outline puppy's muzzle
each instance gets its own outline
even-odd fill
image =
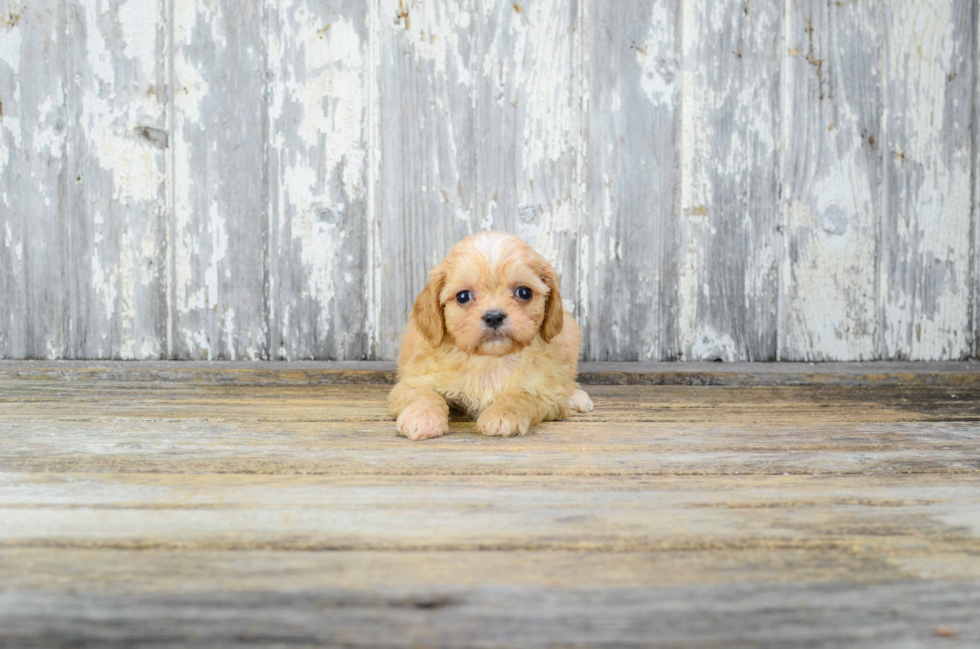
[[[500,310],[493,310],[485,313],[482,317],[482,319],[486,326],[494,330],[499,328],[503,324],[506,319],[506,313]]]

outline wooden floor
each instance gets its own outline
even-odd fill
[[[396,436],[384,406],[389,366],[0,363],[0,646],[301,646],[328,645],[786,647],[980,647],[980,372],[980,364],[745,367],[590,366],[582,378],[619,385],[588,385],[595,412],[543,425],[525,438],[493,439],[478,436],[471,422],[455,421],[449,437],[414,444]]]

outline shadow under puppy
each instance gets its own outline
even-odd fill
[[[523,435],[538,422],[565,418],[571,410],[586,412],[594,407],[588,396],[575,382],[581,335],[573,316],[563,310],[556,272],[548,262],[519,237],[501,232],[487,232],[467,237],[455,245],[443,261],[431,271],[429,283],[417,297],[400,348],[397,383],[388,399],[400,434],[417,441],[447,434],[450,403],[475,418],[478,431],[489,436]]]

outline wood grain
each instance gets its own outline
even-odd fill
[[[12,641],[30,646],[68,643],[77,639],[81,627],[85,637],[102,646],[183,646],[224,647],[261,644],[287,646],[354,645],[375,643],[387,646],[460,645],[483,639],[480,646],[617,645],[668,647],[779,647],[791,641],[812,646],[876,647],[888,645],[971,647],[980,639],[974,614],[980,598],[976,584],[938,580],[913,583],[853,585],[840,583],[767,586],[710,586],[655,589],[564,588],[560,586],[479,588],[442,587],[420,592],[318,590],[290,592],[272,598],[263,592],[213,595],[92,596],[85,600],[71,595],[40,593],[18,597],[2,596],[2,619]],[[602,617],[594,614],[597,599],[611,603]],[[107,625],[95,612],[114,610],[113,625]],[[950,639],[936,635],[936,629],[947,629],[956,636]],[[57,617],[44,614],[49,609],[63,612]]]
[[[825,482],[796,476],[763,478],[726,476],[651,478],[577,478],[561,484],[553,478],[378,476],[368,481],[316,476],[220,476],[170,475],[132,476],[60,473],[52,475],[6,473],[0,507],[6,524],[0,532],[0,547],[212,551],[462,551],[707,552],[803,550],[828,551],[860,544],[860,553],[903,554],[915,543],[941,554],[971,553],[980,549],[980,539],[966,531],[976,524],[980,489],[963,479],[878,480],[831,478],[832,493]]]
[[[581,319],[586,360],[957,360],[976,354],[980,329],[977,209],[980,177],[976,122],[980,11],[972,0],[881,3],[723,0],[467,2],[398,0],[358,3],[269,0],[261,2],[67,0],[63,2],[0,3],[0,278],[0,358],[393,360],[409,307],[431,268],[456,240],[486,228],[506,229],[525,237],[558,267],[566,304]]]
[[[737,388],[670,386],[593,386],[588,389],[599,407],[591,414],[540,426],[537,434],[502,444],[476,435],[473,422],[454,418],[451,436],[425,444],[425,452],[396,436],[385,405],[387,385],[301,386],[231,384],[201,385],[82,382],[30,381],[4,382],[0,410],[0,429],[10,445],[0,455],[0,466],[5,471],[113,473],[150,472],[382,475],[724,475],[958,473],[976,470],[980,455],[970,432],[977,425],[980,390],[964,385],[910,388],[813,386]]]
[[[971,291],[970,235],[971,231],[971,124],[975,118],[973,75],[975,61],[976,3],[967,0],[931,6],[915,2],[890,3],[884,14],[886,39],[885,76],[888,117],[885,124],[885,183],[880,262],[882,266],[881,297],[882,356],[889,358],[928,359],[966,357],[970,352],[969,298]]]
[[[472,95],[479,62],[477,44],[482,17],[474,3],[439,0],[431,2],[383,0],[380,10],[380,87],[385,100],[380,108],[380,142],[381,174],[379,188],[380,257],[378,262],[381,286],[377,358],[396,358],[400,335],[415,298],[428,282],[428,271],[440,261],[456,241],[481,229],[477,188],[477,149],[473,138],[476,116]]]
[[[737,363],[720,365],[716,363],[600,362],[579,363],[579,382],[588,385],[675,385],[740,387],[809,385],[914,387],[919,386],[975,386],[980,384],[980,366],[971,361],[915,362],[826,363]],[[285,362],[237,362],[171,361],[149,362],[34,361],[29,363],[0,361],[0,379],[130,382],[171,382],[213,384],[270,384],[307,386],[321,384],[393,384],[395,379],[396,363],[383,361],[353,362],[293,361]]]
[[[588,44],[588,181],[590,189],[587,226],[582,231],[580,268],[581,319],[587,326],[582,351],[586,358],[601,360],[638,360],[667,359],[677,357],[678,206],[675,187],[679,179],[677,159],[680,112],[680,43],[677,32],[679,3],[672,0],[653,2],[589,2],[591,14],[586,18],[591,39]]]
[[[65,95],[69,83],[65,4],[52,0],[39,0],[28,5],[7,1],[0,3],[0,177],[0,218],[2,222],[0,258],[0,358],[70,358],[68,255],[71,244],[67,219],[68,166],[67,162],[68,128]]]
[[[476,130],[472,134],[477,180],[476,230],[496,229],[515,233],[527,241],[553,264],[561,279],[562,296],[572,310],[580,311],[581,296],[590,285],[579,276],[579,226],[589,222],[581,197],[583,147],[581,114],[586,88],[581,78],[582,40],[580,21],[583,3],[567,0],[547,0],[531,2],[496,2],[484,7],[474,23],[478,58],[472,72]]]
[[[264,137],[268,109],[265,98],[267,42],[260,5],[228,1],[172,0],[172,117],[173,125],[170,256],[170,346],[166,357],[190,359],[263,359],[269,356],[265,288],[266,284],[268,227]]]
[[[369,70],[373,64],[369,47],[368,3],[305,2],[277,4],[269,29],[269,155],[270,209],[268,302],[271,357],[287,360],[321,358],[362,358],[371,351],[365,328],[371,304],[365,298],[369,288],[368,163]]]
[[[0,547],[0,573],[6,585],[23,592],[44,582],[48,593],[74,587],[91,594],[123,594],[135,597],[180,590],[188,595],[276,592],[286,580],[295,591],[314,592],[335,589],[376,594],[379,603],[425,601],[427,595],[491,587],[550,587],[554,593],[567,589],[661,588],[737,584],[747,588],[791,584],[802,577],[807,584],[857,589],[859,583],[889,583],[894,587],[906,579],[943,580],[950,586],[977,578],[977,566],[968,553],[933,550],[926,559],[914,549],[882,552],[880,547],[864,550],[860,544],[826,550],[777,548],[723,552],[616,552],[612,562],[605,552],[515,551],[386,552],[378,551],[310,552],[265,550],[261,554],[266,570],[255,570],[254,554],[246,552],[169,550],[142,551],[105,549]]]
[[[969,257],[972,261],[971,276],[973,282],[974,296],[972,305],[974,344],[972,357],[976,358],[980,357],[980,266],[977,262],[977,256],[980,252],[980,121],[975,114],[980,108],[980,11],[976,11],[976,23],[973,40],[975,49],[974,70],[974,93],[973,140],[974,170],[973,174],[974,186],[972,209],[973,244]]]
[[[68,104],[72,156],[68,157],[70,257],[68,264],[72,358],[152,359],[167,356],[167,247],[168,217],[166,187],[167,155],[170,143],[167,119],[166,15],[164,2],[124,5],[116,15],[101,11],[94,2],[74,1],[67,4],[72,83]]]
[[[777,161],[779,68],[776,47],[779,40],[781,11],[778,4],[731,1],[686,0],[683,4],[682,115],[680,154],[680,270],[678,279],[680,348],[682,360],[760,361],[776,359],[779,255]]]
[[[782,85],[783,113],[782,195],[785,214],[782,311],[781,316],[780,360],[870,359],[878,357],[878,327],[876,263],[880,200],[882,134],[881,129],[882,95],[880,7],[873,3],[833,3],[793,0],[787,2],[785,63],[785,78]]]
[[[388,385],[311,385],[282,362],[283,381],[272,384],[267,370],[161,363],[143,370],[128,364],[38,364],[0,365],[0,583],[0,643],[15,646],[89,643],[104,646],[238,646],[242,644],[581,644],[691,646],[830,646],[931,645],[972,646],[980,636],[975,610],[980,597],[980,486],[980,388],[962,380],[964,363],[933,368],[931,385],[880,379],[859,385],[795,385],[744,387],[608,385],[588,387],[597,408],[590,414],[542,425],[525,438],[500,439],[477,436],[472,423],[454,417],[450,436],[417,444],[397,436],[384,406]],[[787,373],[781,364],[758,373]]]

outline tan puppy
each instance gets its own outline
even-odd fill
[[[462,239],[430,274],[430,281],[416,299],[402,343],[398,361],[398,381],[388,400],[400,433],[414,441],[446,435],[450,403],[476,419],[477,430],[487,436],[523,435],[538,422],[565,418],[570,410],[592,411],[593,403],[575,381],[581,334],[572,316],[563,310],[556,273],[550,264],[521,239],[507,233],[487,232]]]

